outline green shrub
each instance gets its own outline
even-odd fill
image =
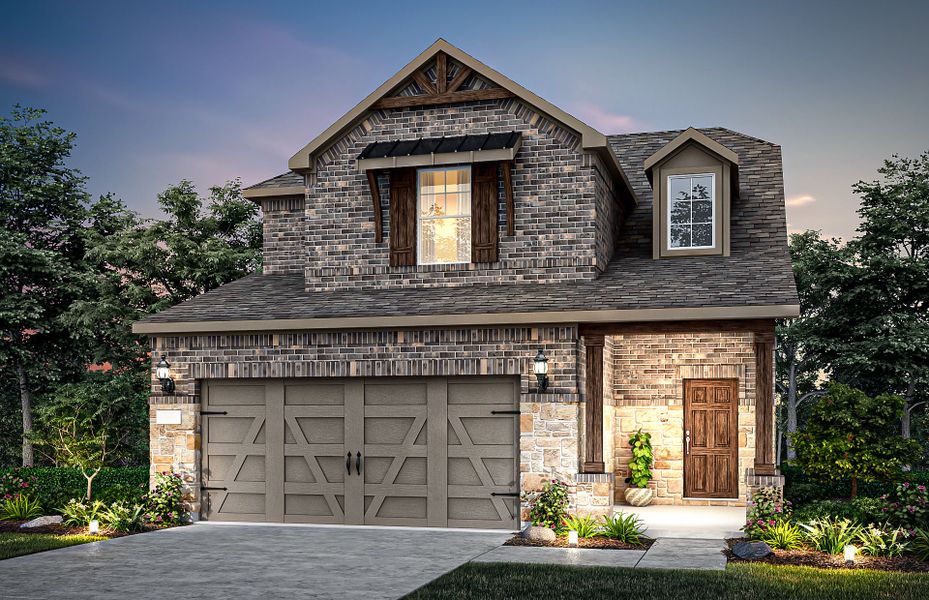
[[[590,515],[585,516],[567,516],[564,520],[564,528],[570,531],[576,531],[579,538],[592,538],[600,535],[600,528],[596,518]]]
[[[641,544],[643,540],[645,528],[643,523],[636,514],[618,512],[611,516],[605,516],[603,519],[603,524],[601,528],[603,536],[629,544]]]
[[[847,519],[824,518],[819,520],[815,520],[808,524],[800,524],[806,532],[806,536],[812,546],[816,549],[829,554],[839,554],[843,553],[845,546],[853,543],[862,530],[861,526],[854,523]]]
[[[921,560],[929,562],[929,529],[924,529],[920,528],[915,530],[910,537],[908,548],[909,552],[917,556]]]
[[[759,539],[762,533],[779,522],[790,519],[792,512],[791,503],[783,500],[778,490],[774,488],[763,488],[754,494],[748,505],[748,511],[746,523],[742,529],[750,539]]]
[[[643,433],[640,428],[636,433],[631,436],[629,442],[632,452],[632,458],[628,463],[630,475],[625,482],[637,488],[646,488],[652,477],[651,467],[653,462],[653,450],[650,440],[651,436],[650,433]]]
[[[155,481],[155,487],[145,499],[147,510],[145,514],[145,520],[154,525],[170,525],[183,523],[186,515],[183,505],[183,481],[180,475],[168,472],[156,474]]]
[[[24,494],[18,494],[10,498],[5,498],[0,505],[0,519],[17,520],[26,520],[35,518],[43,514],[42,506],[39,501]]]
[[[0,482],[12,478],[18,478],[31,483],[34,495],[44,507],[56,510],[75,498],[84,498],[86,491],[86,480],[78,468],[40,467],[0,469]],[[149,469],[146,465],[141,467],[104,467],[93,481],[93,497],[109,503],[116,501],[127,503],[139,503],[148,488]]]
[[[772,548],[786,550],[795,550],[803,547],[805,539],[802,529],[789,521],[786,520],[777,522],[760,533],[757,539],[765,543]]]
[[[63,523],[67,525],[82,527],[87,527],[92,520],[101,520],[100,514],[106,509],[106,505],[102,502],[98,500],[87,502],[83,500],[75,498],[64,505],[60,510],[63,517]]]
[[[524,494],[523,499],[530,504],[529,516],[532,525],[546,527],[558,531],[563,525],[569,503],[567,484],[557,480],[553,479],[544,485],[541,492]]]
[[[792,502],[797,506],[816,500],[826,500],[840,498],[849,498],[851,486],[849,478],[830,483],[825,483],[814,481],[798,466],[782,464],[779,469],[785,477],[784,497]],[[893,492],[896,486],[896,482],[867,482],[859,481],[859,496],[876,498]],[[929,470],[913,470],[904,474],[907,481],[914,485],[924,485],[929,486]]]
[[[929,525],[929,492],[926,485],[905,482],[897,485],[896,489],[890,494],[885,495],[880,498],[883,503],[882,511],[889,522],[897,526],[912,530]]]
[[[861,525],[886,522],[887,518],[882,509],[884,503],[879,498],[871,498],[859,497],[852,501],[834,500],[826,500],[814,501],[799,507],[794,512],[794,520],[807,522],[827,518],[847,519]]]
[[[900,528],[884,528],[873,525],[869,525],[861,530],[857,535],[861,553],[867,555],[874,556],[897,557],[903,554],[907,546],[906,531]]]
[[[120,532],[135,532],[143,530],[145,526],[145,506],[139,504],[133,505],[126,505],[116,502],[102,509],[99,515],[101,522],[111,529]]]
[[[11,499],[19,495],[27,495],[32,497],[36,497],[36,485],[37,479],[35,475],[25,476],[17,472],[9,471],[0,474],[0,499]]]

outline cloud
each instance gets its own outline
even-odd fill
[[[576,111],[580,119],[584,121],[607,134],[626,133],[642,129],[642,126],[631,116],[613,113],[606,110],[599,106],[592,103],[585,102],[577,105]]]
[[[15,63],[6,58],[4,62],[0,63],[0,79],[16,85],[33,88],[42,86],[47,82],[46,77],[32,67],[21,63]]]
[[[816,202],[816,198],[810,195],[795,195],[797,196],[792,196],[786,199],[785,204],[789,207],[797,207],[802,206]]]

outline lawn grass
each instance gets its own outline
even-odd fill
[[[638,600],[684,599],[688,600],[755,599],[773,600],[802,599],[830,600],[835,599],[886,599],[904,600],[929,598],[929,575],[894,573],[863,570],[826,570],[803,567],[774,566],[762,564],[730,564],[725,571],[677,571],[616,568],[591,568],[525,564],[477,564],[471,563],[451,572],[407,596],[406,600],[442,600],[530,598],[536,600],[571,598],[634,598]]]
[[[38,552],[109,539],[103,536],[85,535],[30,534],[16,533],[0,533],[0,560]]]

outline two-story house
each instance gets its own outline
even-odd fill
[[[752,488],[781,482],[774,465],[773,320],[799,314],[787,246],[780,147],[721,127],[607,136],[440,39],[290,158],[287,172],[244,190],[263,209],[264,270],[138,322],[134,331],[151,336],[153,352],[151,459],[153,472],[172,469],[185,474],[200,519],[515,528],[520,519],[520,491],[536,490],[550,477],[569,481],[576,511],[604,513],[623,500],[631,432],[651,432],[656,459],[652,484],[656,503],[744,505]]]

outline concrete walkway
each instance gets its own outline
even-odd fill
[[[654,539],[665,537],[676,538],[717,539],[725,539],[742,536],[740,529],[745,523],[746,511],[744,507],[689,506],[653,505],[642,507],[634,507],[627,505],[615,505],[615,512],[634,513],[645,523],[646,535]]]
[[[410,528],[233,524],[201,524],[114,539],[0,561],[0,598],[7,600],[95,599],[99,600],[244,599],[389,599],[398,598],[503,543],[512,533]]]
[[[534,547],[526,546],[500,546],[472,560],[472,562],[507,562],[572,566],[609,567],[668,569],[723,570],[727,561],[723,551],[727,546],[724,540],[706,540],[686,538],[659,538],[647,551]]]

